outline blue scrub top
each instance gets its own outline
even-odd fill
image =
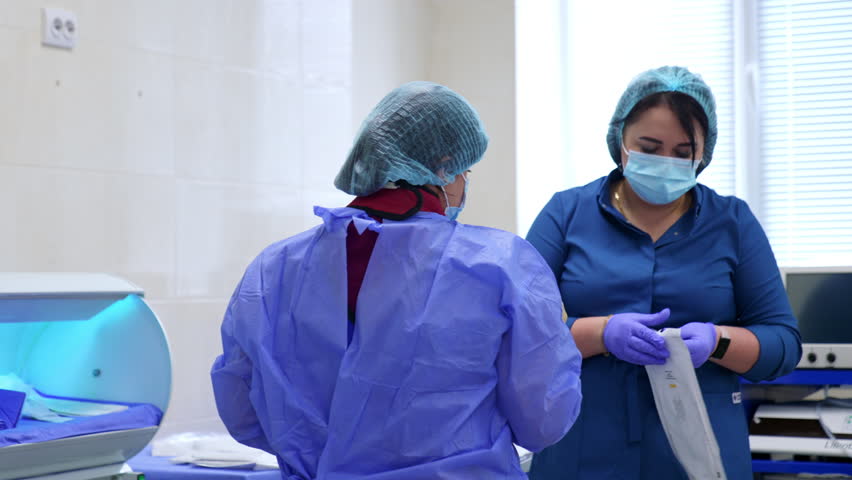
[[[536,219],[526,239],[538,249],[556,275],[570,326],[575,318],[630,312],[652,313],[668,307],[672,317],[663,327],[678,327],[690,322],[706,322],[748,328],[760,341],[760,354],[754,367],[742,376],[752,381],[772,379],[793,371],[801,356],[801,340],[768,239],[745,202],[733,196],[721,196],[701,183],[691,190],[694,205],[655,243],[648,235],[630,224],[610,202],[610,185],[624,177],[618,170],[589,184],[555,194]],[[645,369],[610,356],[597,355],[582,361],[583,399],[580,418],[562,441],[535,456],[530,475],[531,480],[582,479],[594,480],[687,479],[668,444],[658,416]],[[751,479],[751,464],[746,420],[741,399],[738,374],[707,361],[696,372],[729,479]]]
[[[535,452],[561,439],[579,414],[581,356],[562,321],[557,285],[542,257],[524,240],[507,232],[460,224],[435,213],[420,213],[405,221],[378,223],[360,209],[316,209],[324,225],[269,246],[251,263],[232,298],[222,325],[223,354],[213,363],[212,378],[219,414],[234,439],[278,455],[284,479],[422,480],[492,478],[525,480],[512,441]],[[351,342],[347,338],[346,234],[350,223],[360,232],[370,229],[379,233],[358,298],[357,317]]]

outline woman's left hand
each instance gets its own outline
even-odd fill
[[[693,366],[697,368],[708,360],[711,354],[716,348],[718,340],[718,336],[716,326],[711,323],[692,322],[684,325],[680,328],[681,337],[689,351]]]

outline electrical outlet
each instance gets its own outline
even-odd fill
[[[68,49],[72,49],[76,43],[78,28],[76,15],[72,12],[62,9],[46,7],[42,9],[42,45]]]

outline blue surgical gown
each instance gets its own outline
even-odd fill
[[[542,254],[557,277],[570,325],[575,318],[627,312],[654,312],[667,307],[672,311],[667,327],[678,327],[691,321],[743,327],[755,334],[761,345],[758,361],[743,377],[755,382],[775,378],[793,370],[801,357],[801,341],[767,237],[745,202],[732,196],[722,196],[700,183],[692,191],[695,205],[655,243],[647,234],[630,225],[610,203],[610,183],[623,178],[618,170],[587,185],[555,194],[536,219],[527,238]],[[534,457],[530,480],[674,480],[687,478],[673,454],[660,422],[644,367],[624,362],[613,356],[596,355],[583,360],[583,400],[580,417],[563,440]],[[709,361],[695,370],[729,480],[752,479],[746,416],[741,401],[739,375]]]
[[[562,319],[558,289],[550,269],[534,248],[517,236],[497,230],[460,224],[434,213],[419,213],[407,221],[377,223],[359,209],[315,209],[324,224],[266,248],[249,266],[229,304],[221,329],[224,353],[216,359],[211,372],[219,415],[236,440],[277,455],[285,479],[525,479],[512,442],[536,452],[562,438],[577,417],[581,398],[579,376],[581,357]],[[360,233],[367,228],[379,232],[357,302],[357,320],[351,344],[347,345],[346,228],[352,221]]]

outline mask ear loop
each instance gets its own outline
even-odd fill
[[[628,158],[628,161],[630,155],[628,150],[626,148],[622,140],[621,148],[624,153]],[[624,166],[623,162],[618,162],[618,167],[619,171],[623,173],[624,171]]]
[[[463,193],[462,200],[457,208],[462,208],[465,206],[467,193],[469,181],[465,173],[460,174],[461,175],[465,184],[464,192]],[[444,187],[445,186],[439,186],[444,196],[446,204],[446,209],[451,207],[448,196]]]
[[[694,159],[693,162],[693,171],[697,173],[698,169],[701,167],[703,160],[704,159]]]
[[[467,174],[463,174],[464,188],[461,201],[459,207],[463,209],[466,205],[467,193],[468,195],[469,188],[469,184],[470,180],[468,178]]]
[[[448,194],[447,194],[445,189],[444,186],[439,186],[440,189],[444,197],[446,206],[445,205],[445,209],[450,207],[451,206],[449,202]]]

